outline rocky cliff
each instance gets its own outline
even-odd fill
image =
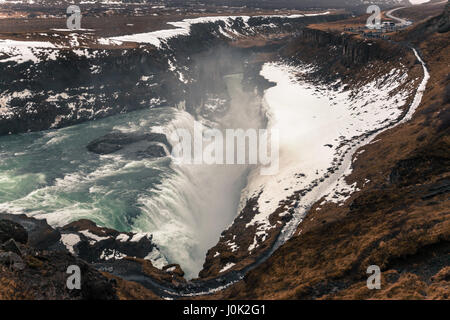
[[[369,41],[365,39],[360,39],[352,35],[344,33],[330,32],[325,31],[312,28],[305,28],[299,32],[299,35],[297,41],[303,44],[304,51],[306,51],[308,47],[313,50],[322,51],[326,51],[330,49],[335,49],[334,58],[339,60],[345,67],[352,67],[370,62],[370,61],[375,60],[387,61],[394,56],[398,56],[400,51],[400,47],[393,45],[385,46],[383,42],[373,41]]]

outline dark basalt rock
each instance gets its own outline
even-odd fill
[[[118,299],[114,285],[114,282],[84,261],[68,253],[57,251],[39,251],[38,256],[32,253],[36,250],[27,246],[24,251],[26,267],[18,273],[18,279],[15,279],[16,283],[20,281],[25,288],[29,288],[30,292],[37,300],[42,299],[49,300],[53,299],[88,300],[114,300]],[[81,273],[81,285],[80,289],[68,289],[66,283],[68,277],[67,268],[72,265],[79,266]],[[16,268],[22,267],[16,262]]]
[[[450,193],[450,179],[446,178],[444,178],[436,183],[431,185],[428,190],[428,192],[421,198],[424,200],[428,200],[433,198],[442,194]]]
[[[83,230],[87,230],[94,234],[98,236],[111,236],[115,237],[120,234],[119,232],[113,229],[98,227],[93,221],[86,219],[82,219],[72,222],[61,228],[61,231],[65,231],[78,232]]]
[[[137,154],[138,157],[147,158],[158,158],[167,156],[167,154],[165,149],[163,146],[156,144],[154,145],[150,145],[147,149],[143,151],[139,151]]]
[[[344,66],[349,67],[351,66],[365,64],[372,60],[378,59],[384,61],[388,61],[392,56],[401,52],[401,47],[393,45],[389,47],[381,47],[381,44],[377,42],[371,42],[356,39],[350,35],[335,33],[309,28],[305,28],[299,32],[299,36],[298,40],[313,49],[320,49],[324,48],[335,47],[337,51],[334,58]]]
[[[161,157],[167,155],[163,147],[156,143],[164,144],[170,152],[172,148],[165,135],[160,133],[147,133],[143,134],[137,133],[128,133],[114,132],[105,135],[91,142],[87,145],[87,149],[91,152],[102,155],[117,152],[125,147],[136,143],[143,142],[153,143],[144,151],[140,151],[138,152],[151,157]]]
[[[49,226],[46,220],[40,220],[33,218],[28,217],[24,214],[20,215],[0,214],[0,219],[5,219],[1,221],[7,221],[7,223],[14,223],[20,231],[20,233],[17,233],[17,237],[9,237],[20,243],[27,243],[31,246],[38,249],[46,249],[55,244],[59,241],[61,237],[60,233],[56,230]],[[2,241],[10,240],[8,239]],[[0,238],[1,241],[1,235]]]
[[[390,183],[403,185],[419,183],[432,174],[445,172],[448,168],[450,162],[448,158],[440,157],[432,155],[420,156],[404,159],[397,162],[391,172],[389,178]]]
[[[115,280],[106,278],[97,271],[87,264],[83,264],[80,269],[82,274],[83,274],[81,286],[81,293],[82,299],[91,300],[118,300],[114,286],[115,284]]]
[[[56,52],[58,59],[47,59],[43,56],[43,62],[34,64],[30,62],[18,64],[12,61],[5,64],[13,67],[9,68],[5,66],[0,77],[0,87],[15,92],[23,91],[27,87],[33,95],[22,98],[15,98],[10,101],[9,107],[13,115],[9,117],[0,117],[0,135],[65,127],[87,121],[145,108],[154,108],[177,103],[176,95],[180,95],[182,85],[175,74],[160,71],[167,70],[167,58],[163,60],[164,54],[147,48],[130,50],[104,50],[87,49],[92,57],[80,56],[70,50],[61,50]],[[47,100],[48,94],[40,94],[41,92],[68,93],[68,98],[64,102]],[[80,88],[89,87],[84,93],[88,94],[92,99],[88,102],[80,100]],[[139,79],[145,75],[155,76],[151,81],[145,82]],[[102,72],[96,73],[91,73],[91,67],[97,67]],[[66,74],[76,74],[76,77],[67,77]],[[70,108],[68,104],[73,104],[76,108]],[[146,100],[150,103],[139,103]]]
[[[4,220],[4,219],[0,213],[0,226],[0,243],[3,243],[11,239],[13,239],[18,242],[26,244],[28,240],[28,236],[27,232],[23,226],[13,221],[9,220]]]
[[[113,229],[98,227],[94,222],[85,219],[73,222],[57,230],[52,229],[44,220],[39,220],[21,215],[0,214],[1,236],[10,237],[6,242],[0,245],[0,266],[5,266],[8,272],[7,277],[21,288],[25,288],[34,299],[75,299],[113,300],[118,298],[116,293],[117,281],[103,274],[99,271],[114,272],[120,265],[121,260],[112,260],[105,261],[100,258],[101,253],[106,249],[116,250],[123,254],[135,257],[145,257],[152,251],[155,246],[151,241],[151,237],[145,236],[133,239],[134,233],[122,233]],[[70,253],[60,241],[49,241],[48,234],[57,234],[59,239],[64,233],[73,233],[79,235],[81,248],[74,246],[76,256]],[[79,266],[81,273],[81,289],[68,289],[66,285],[67,268],[72,265]],[[17,244],[11,236],[26,243],[27,230],[30,230],[30,241],[26,244]],[[95,266],[90,264],[90,260],[104,262],[103,268],[96,270]],[[33,248],[29,243],[40,244],[44,249]],[[162,276],[177,277],[159,270]],[[148,260],[139,259],[147,264],[152,265]],[[97,236],[105,239],[94,240]],[[140,276],[144,275],[143,271],[139,271]],[[182,273],[181,267],[177,272]],[[123,236],[117,239],[119,235]]]
[[[75,234],[81,239],[74,247],[75,254],[80,258],[90,263],[95,263],[109,261],[113,261],[118,257],[129,256],[143,259],[149,255],[154,249],[159,250],[152,240],[152,235],[147,235],[137,236],[133,233],[120,232],[116,230],[97,226],[94,222],[86,219],[82,219],[71,223],[61,228],[54,229],[44,220],[40,220],[29,217],[25,215],[18,215],[0,214],[0,250],[14,252],[19,255],[21,255],[20,247],[15,242],[26,243],[28,238],[28,246],[41,250],[58,251],[69,252],[64,244],[60,241],[61,235],[68,234]]]
[[[63,234],[75,234],[79,236],[80,240],[74,247],[77,256],[90,263],[97,263],[112,260],[120,256],[127,256],[140,258],[144,258],[157,247],[152,241],[152,236],[142,236],[140,239],[132,241],[134,233],[122,233],[112,229],[99,227],[93,222],[89,220],[84,219],[70,223],[59,230]],[[90,237],[98,237],[96,240]],[[117,238],[120,234],[122,238]],[[88,237],[90,233],[92,236]]]

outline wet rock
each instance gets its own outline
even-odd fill
[[[154,145],[150,145],[147,149],[143,151],[139,151],[137,154],[138,157],[147,158],[158,158],[167,156],[167,154],[165,149],[163,146],[156,144]]]
[[[0,243],[2,243],[12,239],[20,243],[27,243],[28,239],[28,235],[27,232],[23,226],[13,221],[4,219],[0,213],[0,215],[0,229]]]
[[[171,146],[167,139],[165,135],[160,133],[148,133],[144,134],[136,133],[130,133],[114,132],[105,135],[91,142],[87,145],[87,149],[91,152],[102,155],[106,154],[110,154],[121,150],[125,147],[133,144],[142,142],[153,143],[160,143],[166,146],[170,153],[171,150]],[[157,148],[151,145],[146,150],[149,155],[155,154],[159,155],[162,148]]]

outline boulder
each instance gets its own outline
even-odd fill
[[[11,239],[13,239],[18,242],[21,243],[26,244],[28,240],[28,236],[27,232],[23,226],[13,221],[9,220],[2,219],[1,214],[0,216],[0,243],[3,243]]]
[[[0,219],[5,219],[2,221],[8,221],[8,223],[14,223],[19,226],[18,229],[21,230],[22,237],[17,239],[11,236],[2,242],[9,240],[11,237],[17,242],[22,243],[27,243],[27,240],[24,241],[24,234],[27,234],[28,245],[37,249],[47,249],[51,246],[58,242],[61,237],[60,233],[49,225],[48,224],[45,219],[41,220],[29,217],[23,214],[19,215],[5,214],[0,214]],[[1,235],[0,240],[1,242]]]
[[[165,145],[170,153],[171,149],[171,146],[167,139],[165,135],[160,133],[147,133],[143,134],[139,133],[130,133],[114,132],[105,135],[99,138],[94,140],[87,145],[88,151],[101,155],[114,153],[122,149],[127,146],[137,143],[143,142],[152,143],[159,143]],[[160,155],[160,149],[165,150],[160,146],[162,148],[156,148],[152,145],[153,146],[149,146],[149,154],[155,153],[155,150],[159,150],[156,154]],[[164,156],[166,155],[164,151]]]

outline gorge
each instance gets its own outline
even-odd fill
[[[372,181],[366,177],[352,177],[353,165],[370,145],[377,143],[379,135],[410,120],[421,102],[430,74],[420,50],[403,41],[379,41],[357,38],[312,27],[352,18],[347,14],[326,11],[307,15],[203,18],[178,22],[166,38],[164,31],[98,39],[112,49],[62,48],[34,44],[25,50],[8,51],[12,43],[0,43],[1,63],[5,72],[0,75],[1,96],[0,117],[0,209],[6,220],[11,215],[38,224],[32,218],[45,219],[55,236],[45,245],[45,249],[66,251],[121,279],[139,283],[160,297],[169,299],[214,294],[231,287],[272,256],[276,250],[301,233],[300,223],[329,205],[342,207]],[[280,132],[279,169],[274,175],[262,176],[258,165],[177,164],[170,153],[175,143],[170,138],[178,128],[193,132],[195,122],[213,129],[276,129]],[[129,42],[138,43],[134,49],[122,48]]]

